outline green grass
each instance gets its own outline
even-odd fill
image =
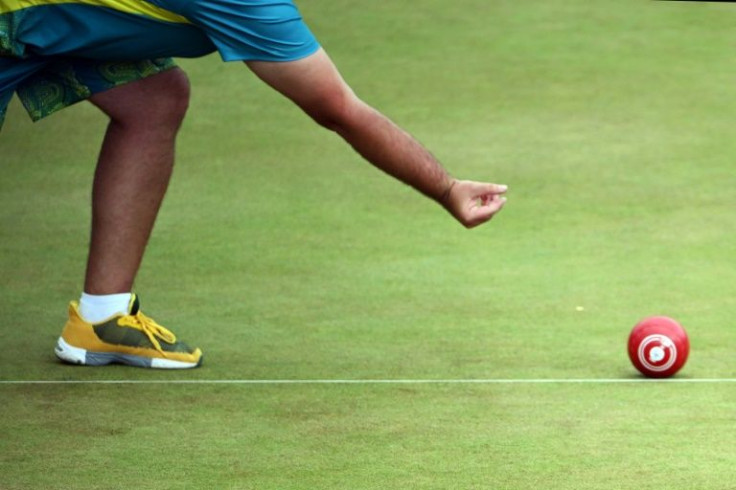
[[[421,139],[457,175],[510,185],[508,207],[489,225],[467,232],[436,206],[362,162],[352,151],[236,64],[222,64],[217,57],[183,61],[194,86],[193,102],[179,141],[177,169],[136,285],[146,312],[206,352],[205,366],[192,372],[154,372],[121,367],[82,369],[58,364],[51,351],[65,319],[65,304],[80,293],[88,237],[89,187],[105,120],[88,104],[79,104],[33,126],[14,102],[0,138],[0,308],[0,380],[419,379],[555,379],[638,378],[624,351],[629,329],[642,317],[663,313],[681,321],[690,333],[692,353],[678,379],[734,378],[736,287],[734,229],[736,66],[732,57],[734,4],[579,0],[374,2],[302,0],[301,11],[357,92]],[[736,473],[732,384],[666,383],[462,385],[0,385],[0,489],[214,488],[705,489],[732,489]]]
[[[733,399],[726,394],[723,386],[663,385],[646,384],[612,390],[607,386],[433,386],[417,387],[313,386],[265,387],[224,386],[191,390],[187,385],[169,389],[147,386],[16,388],[5,389],[17,426],[22,426],[24,435],[5,456],[15,488],[539,488],[729,488],[733,474],[731,453],[715,450],[734,435],[712,429],[730,424]],[[709,411],[704,414],[702,402],[708,399]]]

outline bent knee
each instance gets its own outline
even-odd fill
[[[158,86],[163,86],[163,89],[159,90],[153,87],[157,91],[153,93],[148,101],[152,103],[151,110],[157,116],[179,125],[184,118],[189,107],[190,95],[190,87],[189,80],[185,72],[180,69],[176,68],[159,74],[162,78],[155,81]]]
[[[116,123],[127,125],[179,128],[189,106],[190,88],[188,77],[181,69],[176,68],[93,95],[89,100],[98,107]]]

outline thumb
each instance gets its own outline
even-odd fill
[[[471,191],[474,196],[495,195],[503,194],[509,189],[506,185],[490,183],[474,182],[468,182],[472,185],[469,186]]]

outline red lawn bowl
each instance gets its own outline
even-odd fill
[[[688,358],[689,350],[689,340],[686,332],[680,324],[671,318],[660,316],[646,318],[638,323],[632,330],[628,340],[628,351],[629,357],[634,366],[645,376],[653,378],[664,378],[672,376],[682,368]]]

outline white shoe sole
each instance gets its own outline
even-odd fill
[[[201,358],[199,363],[187,362],[165,359],[145,357],[119,353],[95,352],[72,346],[65,341],[60,336],[55,349],[55,353],[58,358],[65,362],[73,364],[93,366],[101,366],[116,363],[139,367],[159,369],[185,369],[197,367],[201,364]]]

